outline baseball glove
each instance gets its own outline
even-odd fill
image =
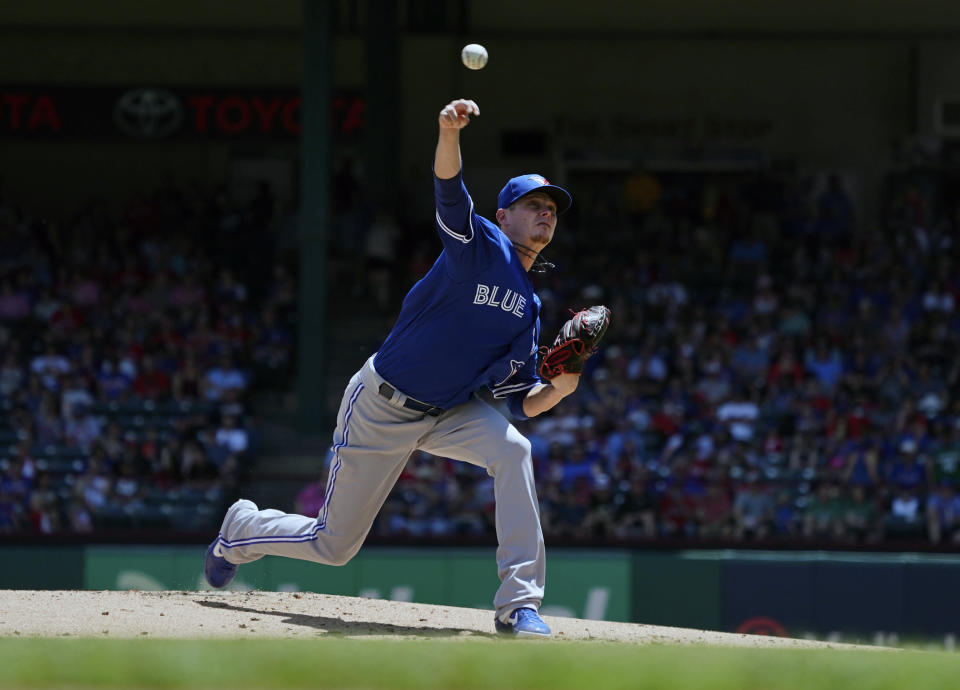
[[[596,351],[596,346],[605,333],[609,324],[611,313],[609,309],[601,304],[577,312],[563,325],[552,346],[541,346],[539,352],[541,359],[539,366],[539,374],[542,379],[550,380],[563,373],[582,373],[585,361]]]

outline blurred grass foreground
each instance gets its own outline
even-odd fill
[[[960,658],[956,654],[915,650],[897,651],[835,649],[760,649],[687,647],[505,640],[492,637],[488,640],[415,642],[330,639],[316,640],[83,640],[8,639],[0,641],[0,688],[488,688],[495,687],[556,689],[589,687],[688,690],[762,688],[769,690],[847,689],[884,690],[956,688],[960,672]]]

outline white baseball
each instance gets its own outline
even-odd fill
[[[462,49],[461,56],[463,64],[468,68],[472,70],[477,70],[481,69],[487,64],[488,56],[487,50],[481,44],[468,44]]]

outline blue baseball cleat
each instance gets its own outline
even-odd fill
[[[506,622],[503,622],[495,615],[495,625],[497,632],[505,634],[512,634],[518,637],[532,637],[543,638],[551,636],[551,630],[534,609],[528,608],[518,608],[511,613]]]
[[[233,579],[236,574],[238,566],[229,562],[224,558],[219,535],[209,546],[206,551],[204,561],[204,575],[206,580],[211,587],[218,588],[226,587]]]

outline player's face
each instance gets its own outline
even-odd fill
[[[506,209],[504,220],[501,225],[505,233],[514,240],[526,244],[536,244],[544,246],[551,241],[557,222],[557,205],[549,195],[541,192],[533,192],[523,197]]]

